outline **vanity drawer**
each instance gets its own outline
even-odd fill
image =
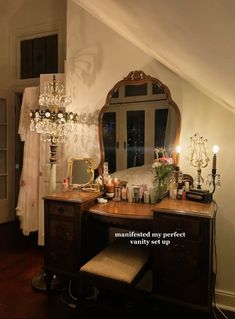
[[[51,203],[50,202],[49,209],[49,214],[53,214],[53,215],[69,217],[74,217],[74,207],[70,205],[61,204],[53,203],[55,202]]]
[[[176,232],[181,233],[185,232],[185,237],[189,239],[199,239],[201,235],[201,221],[198,219],[186,217],[186,218],[181,216],[175,217],[177,216],[168,216],[164,215],[166,216],[160,216],[158,220],[160,224],[160,231],[164,233],[171,233]]]

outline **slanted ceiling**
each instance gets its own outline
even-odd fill
[[[148,54],[191,83],[199,89],[224,106],[235,112],[235,0],[73,0],[78,4],[115,31]]]

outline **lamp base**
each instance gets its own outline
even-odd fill
[[[213,199],[213,193],[209,193],[209,191],[197,189],[190,189],[190,191],[186,192],[186,199],[188,200],[200,202],[205,203],[210,203]]]

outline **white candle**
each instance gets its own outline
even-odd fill
[[[182,149],[180,145],[179,144],[176,148],[176,166],[179,166],[179,162],[180,154]]]
[[[117,187],[119,186],[120,182],[118,179],[119,178],[115,178],[113,181],[114,186]]]
[[[213,156],[213,160],[212,169],[216,169],[216,159],[217,161],[216,154],[218,153],[219,149],[218,145],[214,145],[213,147],[213,151],[214,155]]]

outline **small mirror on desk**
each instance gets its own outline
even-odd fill
[[[68,162],[68,171],[69,189],[77,189],[87,191],[95,191],[98,189],[93,185],[94,179],[94,163],[93,159],[89,158],[71,158]]]

